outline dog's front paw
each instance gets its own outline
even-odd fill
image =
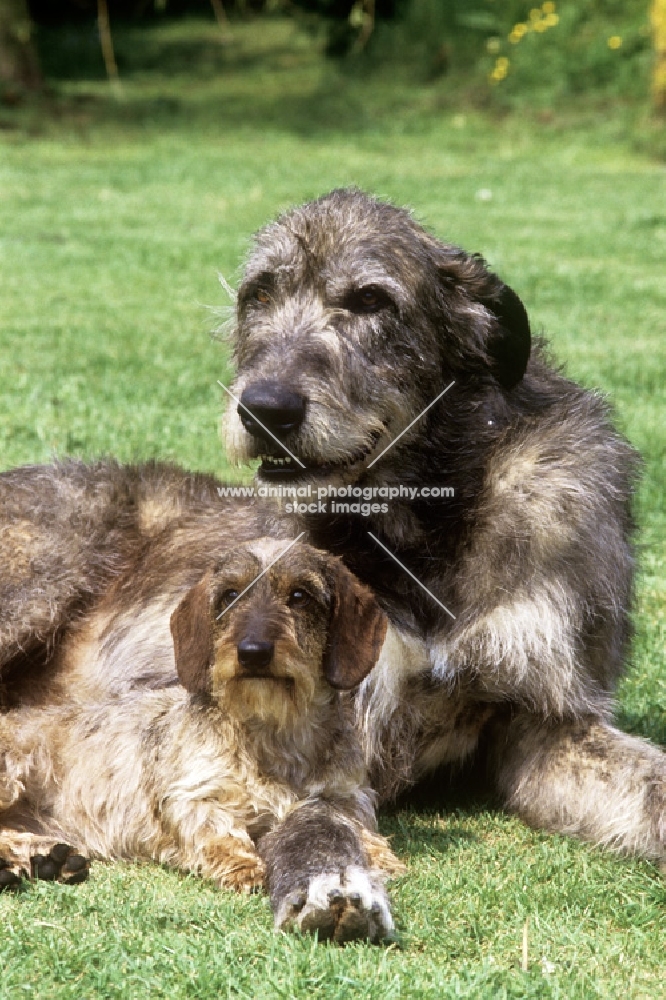
[[[18,890],[22,885],[25,872],[11,862],[0,856],[0,892]]]
[[[31,877],[36,880],[51,881],[58,881],[64,884],[78,884],[86,880],[89,875],[89,864],[87,859],[78,853],[70,845],[59,843],[52,847],[47,855],[37,854],[30,857]]]
[[[312,878],[306,889],[293,891],[282,902],[276,916],[276,928],[284,930],[297,930],[308,933],[317,932],[320,940],[331,940],[340,944],[353,940],[364,939],[374,943],[390,940],[394,937],[394,925],[386,892],[381,880],[369,871],[357,866],[348,866],[338,873],[326,873]]]

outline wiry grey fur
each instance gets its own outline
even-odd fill
[[[615,686],[626,661],[633,568],[631,500],[637,468],[636,454],[612,427],[605,402],[554,371],[538,343],[529,351],[529,325],[520,301],[479,259],[431,237],[406,212],[355,191],[337,191],[288,213],[258,234],[239,293],[235,346],[238,374],[232,389],[237,396],[270,379],[305,397],[305,420],[282,440],[308,467],[301,480],[373,486],[454,486],[455,499],[393,502],[385,515],[308,515],[304,522],[314,543],[332,550],[375,592],[393,624],[380,665],[364,683],[357,698],[357,713],[376,787],[386,799],[438,765],[459,762],[486,745],[491,769],[507,805],[532,823],[661,860],[666,856],[666,756],[645,742],[617,732],[610,724]],[[227,449],[239,459],[282,454],[279,446],[246,431],[234,407],[227,414]],[[369,530],[455,615],[455,621],[376,545]],[[370,468],[370,463],[453,380],[456,385]],[[363,311],[359,298],[368,287],[381,307]],[[280,476],[266,459],[261,470]]]

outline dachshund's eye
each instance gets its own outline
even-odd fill
[[[361,313],[375,313],[391,305],[391,301],[387,294],[381,289],[376,286],[369,285],[353,290],[348,294],[344,303],[345,308],[352,312]]]
[[[307,606],[311,602],[311,597],[309,593],[303,589],[297,588],[292,590],[287,601],[288,606],[292,608],[302,608]]]
[[[228,589],[223,593],[221,598],[221,602],[225,607],[229,607],[239,596],[239,592],[234,589]]]
[[[372,288],[365,288],[360,291],[358,295],[359,302],[365,309],[374,309],[378,307],[379,303],[379,298],[376,293]]]
[[[254,297],[255,301],[262,305],[268,305],[271,299],[270,293],[264,288],[259,288],[254,292]]]

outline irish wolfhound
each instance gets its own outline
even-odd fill
[[[35,863],[35,855],[65,841],[93,857],[154,860],[200,874],[232,889],[251,889],[268,881],[277,926],[314,930],[337,941],[386,938],[394,930],[383,881],[398,863],[375,828],[373,801],[349,703],[340,692],[356,686],[376,662],[387,624],[373,597],[336,558],[307,546],[263,538],[228,551],[194,584],[193,550],[220,551],[220,531],[190,530],[180,522],[158,536],[135,564],[62,640],[51,663],[47,703],[38,688],[25,689],[19,705],[0,715],[0,845],[6,885],[12,884],[10,862],[46,878],[52,866]],[[137,663],[174,660],[180,684],[154,691],[122,674]],[[95,701],[95,675],[112,677],[115,691]],[[294,840],[308,841],[307,855],[284,869],[284,857],[294,853]],[[270,861],[277,851],[283,863],[279,869]],[[168,576],[154,569],[170,562]],[[312,878],[301,881],[305,864]]]
[[[243,461],[261,457],[258,480],[266,485],[308,485],[328,506],[326,512],[298,504],[311,541],[336,553],[374,591],[392,623],[379,666],[362,685],[355,705],[375,788],[385,800],[441,764],[460,762],[484,746],[502,800],[529,823],[664,862],[666,855],[666,756],[655,747],[612,727],[613,692],[626,658],[633,570],[631,500],[637,466],[634,451],[612,428],[604,401],[553,371],[539,344],[532,346],[528,318],[520,299],[477,257],[434,239],[403,210],[345,189],[289,212],[258,234],[238,293],[235,351],[238,372],[232,391],[242,404],[228,411],[226,438],[229,455]],[[356,487],[356,508],[332,501],[330,485]]]

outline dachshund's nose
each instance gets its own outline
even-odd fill
[[[274,651],[274,646],[273,642],[267,641],[259,641],[246,638],[240,641],[237,646],[237,654],[239,663],[243,670],[250,674],[265,671],[269,666],[272,660]]]
[[[289,433],[299,428],[305,416],[306,398],[298,392],[286,388],[280,382],[272,380],[261,380],[250,385],[242,392],[238,413],[245,429],[253,436],[267,440],[272,440],[270,432],[280,439]]]

